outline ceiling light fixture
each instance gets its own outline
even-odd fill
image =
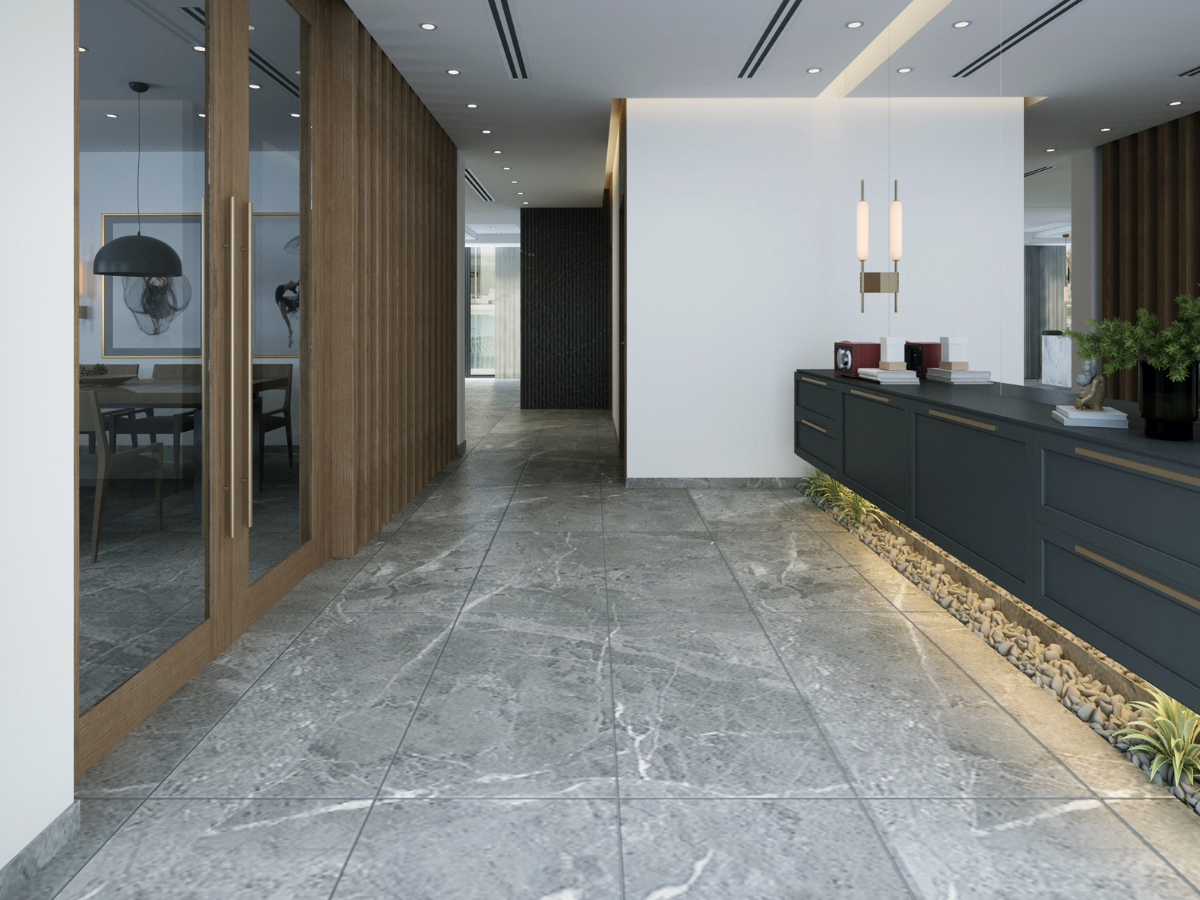
[[[296,70],[295,73],[297,75],[301,75],[301,71],[300,70]]]
[[[508,166],[502,168],[505,171],[510,171],[511,167],[506,167]]]
[[[253,31],[255,30],[255,26],[251,25],[248,26],[249,31]]]
[[[437,26],[435,24],[426,22],[427,23],[421,23],[420,28],[424,30],[429,31],[436,30]]]
[[[252,83],[248,85],[250,89],[260,89],[261,86],[257,84]]]
[[[1111,128],[1107,127],[1099,128],[1100,132],[1110,132]]]
[[[903,74],[907,74],[913,71],[911,67],[902,67],[897,70],[898,73]]]
[[[492,133],[491,130],[484,130],[480,133],[486,134],[490,134]]]
[[[201,45],[195,45],[191,48],[195,51],[200,52],[205,52],[206,48]]]
[[[454,69],[449,69],[446,74],[450,75],[455,76],[460,74],[460,70]]]
[[[527,205],[530,203],[527,201],[523,201],[523,205]]]
[[[1182,101],[1177,100],[1169,103],[1168,105],[1174,107],[1174,106],[1178,106],[1182,104]]]
[[[138,228],[137,235],[128,235],[111,240],[101,246],[94,258],[92,274],[147,278],[146,289],[151,289],[149,279],[180,277],[182,273],[182,265],[179,255],[171,246],[160,240],[141,234],[140,205],[140,166],[141,144],[140,100],[142,94],[149,90],[149,85],[143,82],[129,82],[129,88],[138,95],[138,176],[136,180]],[[155,285],[155,290],[161,293],[164,285]],[[165,286],[169,288],[170,281]]]
[[[808,74],[816,74],[822,72],[821,68],[817,67],[807,69]]]
[[[470,109],[474,109],[477,108],[477,104],[473,103],[469,103],[465,106]]]
[[[109,113],[111,114],[106,114],[106,117],[114,119],[118,118],[117,114],[113,114]]]
[[[519,196],[524,194],[524,192],[517,192],[517,196],[518,194]]]
[[[497,155],[501,154],[503,152],[499,150],[494,150],[493,153]]]
[[[82,46],[78,47],[79,52],[87,52],[87,48]]]
[[[893,293],[895,297],[895,311],[898,312],[899,277],[898,272],[898,262],[902,257],[902,206],[898,198],[898,181],[894,182],[894,199],[889,208],[889,253],[894,265],[893,272],[865,273],[865,262],[869,254],[869,208],[865,198],[865,180],[860,183],[860,199],[856,207],[856,243],[857,257],[860,262],[860,311],[865,313],[865,293]]]
[[[290,114],[291,117],[296,118],[300,118],[300,113],[296,112],[294,112]]]
[[[1050,153],[1051,152],[1056,152],[1056,148],[1047,148],[1046,152]]]
[[[512,184],[518,184],[518,181],[513,180],[513,181],[509,182]]]
[[[957,29],[967,28],[972,22],[965,20],[953,23],[953,27]]]
[[[845,28],[853,29],[861,28],[864,23],[861,21],[853,21],[846,24]]]
[[[204,113],[197,113],[198,117],[202,118],[206,118],[206,114]]]

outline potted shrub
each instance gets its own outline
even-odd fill
[[[1081,358],[1104,357],[1104,373],[1111,375],[1117,371],[1137,367],[1139,371],[1139,413],[1146,422],[1145,433],[1148,437],[1167,440],[1191,440],[1193,435],[1193,424],[1198,418],[1197,398],[1198,366],[1200,359],[1200,297],[1186,295],[1175,298],[1181,309],[1178,319],[1163,330],[1158,315],[1139,309],[1135,323],[1112,318],[1102,321],[1088,320],[1092,333],[1064,332],[1076,341]]]

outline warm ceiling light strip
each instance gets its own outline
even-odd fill
[[[856,88],[893,54],[952,2],[952,0],[913,0],[826,88],[819,96],[826,97],[844,98]]]
[[[803,0],[782,0],[739,73],[738,78],[753,78],[798,9]]]
[[[511,77],[519,80],[528,78],[528,76],[508,0],[488,0],[493,19]]]
[[[1012,35],[954,74],[955,78],[969,76],[977,71],[1076,6],[1084,0],[1061,0],[1057,4],[1018,30]]]

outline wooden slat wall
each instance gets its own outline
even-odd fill
[[[314,29],[314,54],[322,54],[329,76],[315,85],[323,131],[316,132],[316,201],[320,270],[315,277],[323,302],[314,313],[314,385],[319,386],[321,413],[314,415],[321,499],[314,503],[318,563],[331,556],[351,556],[455,455],[456,449],[457,155],[453,143],[343,0],[319,0],[318,18],[325,24]]]
[[[1157,313],[1165,326],[1176,319],[1176,295],[1200,293],[1200,112],[1112,142],[1102,147],[1102,265],[1101,294],[1102,316],[1133,320],[1138,309],[1144,308]],[[1109,378],[1109,394],[1119,399],[1137,399],[1137,373],[1134,369]]]

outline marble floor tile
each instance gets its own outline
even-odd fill
[[[690,493],[707,525],[714,530],[742,529],[753,530],[802,529],[807,527],[794,508],[782,501],[773,489],[691,489]]]
[[[756,900],[794,900],[798,898],[860,898],[864,900],[898,900],[912,897],[858,801],[797,799],[735,800],[630,799],[621,802],[621,825],[626,897],[653,900],[684,897],[688,900],[728,900],[747,897]]]
[[[740,618],[724,614],[698,614],[682,622],[676,616],[635,617],[616,626],[612,635],[613,683],[620,789],[623,797],[823,797],[852,796],[846,779],[755,617]]]
[[[1128,898],[1132,900],[1171,900],[1197,897],[1192,888],[1098,799],[1010,799],[960,799],[866,800],[866,806],[897,861],[919,897],[936,898],[1054,897],[1087,900],[1098,897]]]
[[[83,799],[80,810],[80,829],[62,849],[27,882],[11,900],[52,900],[130,816],[141,805],[141,800],[117,799]]]
[[[456,626],[403,740],[383,788],[382,797],[612,797],[615,787],[610,684],[606,624],[598,619],[582,622],[573,614],[546,615],[520,619],[463,617]]]
[[[495,611],[590,609],[603,613],[607,607],[603,536],[592,532],[514,532],[499,531],[496,535],[464,609],[476,613]]]
[[[1126,799],[1106,801],[1106,805],[1144,840],[1149,843],[1200,895],[1200,856],[1196,851],[1200,844],[1200,817],[1172,796],[1168,799]]]
[[[775,495],[798,515],[800,519],[812,529],[819,532],[840,533],[845,531],[844,527],[831,516],[794,488],[779,488],[774,490]]]
[[[493,449],[489,446],[476,448],[446,477],[445,486],[450,487],[475,486],[512,486],[519,482],[527,466],[532,447],[508,447]]]
[[[318,618],[178,766],[155,793],[161,797],[372,797],[376,792],[452,626],[452,617],[414,614],[402,616],[327,612]]]
[[[626,489],[622,487],[613,487],[603,492],[604,517],[605,532],[706,532],[707,528],[688,492],[683,489]]]
[[[539,452],[531,458],[520,479],[520,484],[526,486],[611,484],[615,475],[612,462],[598,458],[592,450],[581,452],[542,450],[545,442],[539,442]]]
[[[437,530],[429,531],[401,532],[375,555],[342,590],[334,602],[337,609],[346,612],[458,612],[474,582],[492,539],[492,533],[483,531],[456,532]]]
[[[335,894],[333,900],[376,900],[390,896],[407,900],[498,900],[503,897],[548,900],[622,900],[616,803],[611,800],[401,800],[378,803],[372,811]]]
[[[457,486],[443,485],[421,504],[420,508],[401,526],[401,532],[434,528],[458,530],[494,531],[502,519],[512,497],[514,488],[505,486],[496,487],[482,486]]]
[[[791,674],[861,795],[873,797],[1090,797],[1092,793],[922,633],[900,613],[809,613],[763,614],[764,624]]]
[[[747,606],[745,596],[711,536],[703,533],[618,533],[605,534],[605,551],[608,574],[608,595],[614,609],[623,611],[652,610],[745,612]]]
[[[602,513],[599,487],[592,485],[546,485],[542,486],[520,486],[515,489],[511,502],[500,526],[500,531],[581,531],[598,532],[602,530]]]
[[[118,830],[60,894],[61,900],[89,900],[96,897],[146,898],[176,897],[191,900],[260,900],[267,897],[300,900],[326,900],[368,811],[369,804],[361,801],[281,800],[149,800]]]

